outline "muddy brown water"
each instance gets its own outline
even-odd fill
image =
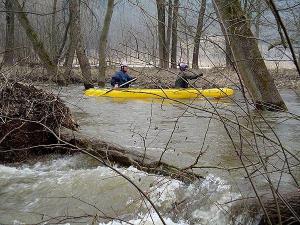
[[[132,168],[116,168],[131,179],[146,192],[163,216],[167,224],[239,224],[255,224],[258,220],[242,214],[231,221],[230,216],[230,204],[222,204],[252,193],[244,170],[233,169],[242,166],[234,148],[243,151],[245,164],[258,163],[256,149],[263,155],[273,153],[277,147],[259,137],[255,140],[253,134],[242,130],[243,142],[236,126],[226,122],[226,130],[222,121],[211,117],[211,113],[218,109],[219,114],[234,121],[238,120],[243,126],[251,127],[248,119],[243,111],[234,102],[244,105],[241,94],[237,93],[233,99],[214,100],[210,103],[204,100],[185,101],[131,100],[86,97],[82,95],[82,87],[75,85],[60,90],[47,87],[64,98],[80,125],[80,131],[87,135],[120,145],[133,151],[145,152],[152,157],[180,167],[186,167],[192,164],[201,152],[197,165],[199,168],[194,170],[207,178],[191,184],[184,184],[175,180],[145,173]],[[81,154],[70,157],[51,156],[48,160],[31,165],[13,166],[0,165],[0,224],[28,224],[41,223],[86,224],[92,224],[95,215],[101,216],[101,224],[122,224],[116,219],[102,219],[108,217],[130,221],[131,224],[160,224],[158,216],[146,201],[131,184],[111,170],[100,165],[88,157]],[[269,169],[273,172],[270,176],[274,183],[279,182],[279,189],[297,189],[294,179],[300,181],[300,170],[295,158],[299,158],[300,130],[299,116],[300,112],[300,97],[291,90],[281,90],[282,95],[288,106],[290,114],[282,113],[264,112],[263,116],[269,125],[260,117],[258,112],[252,110],[251,114],[259,129],[270,138],[277,139],[272,130],[277,134],[283,144],[295,157],[288,154],[294,178],[284,173],[280,177],[277,171],[284,164],[281,157],[268,157]],[[268,185],[264,176],[250,167],[257,189],[261,191],[268,190]],[[226,171],[222,168],[232,168]]]

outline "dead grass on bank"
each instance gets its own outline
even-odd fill
[[[178,69],[143,68],[129,68],[129,75],[139,78],[135,83],[136,86],[147,88],[168,88],[173,87],[178,73]],[[226,87],[236,88],[240,86],[237,74],[233,71],[222,67],[216,67],[207,69],[192,70],[190,71],[196,74],[203,73],[203,77],[191,81],[191,84],[201,88]],[[16,66],[18,65],[10,67],[3,67],[1,71],[1,79],[5,78],[5,80],[15,80],[28,83],[33,82],[51,82],[51,78],[47,74],[44,68],[40,66],[29,67],[27,66]],[[285,69],[271,69],[270,71],[274,78],[276,84],[278,88],[300,89],[300,77],[296,70],[297,69]],[[82,78],[80,68],[73,68],[72,75],[68,82],[71,83],[82,83]],[[111,67],[107,69],[106,81],[109,86],[110,77],[119,69],[115,67]],[[98,70],[94,66],[92,69],[92,78],[95,83],[97,83],[98,75]],[[63,67],[58,70],[63,73]]]

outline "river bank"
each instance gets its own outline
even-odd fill
[[[173,87],[178,73],[178,69],[164,69],[144,67],[129,67],[129,74],[138,78],[134,85],[145,88],[159,88],[161,87],[166,88]],[[192,84],[200,88],[223,87],[232,87],[232,88],[240,86],[238,76],[234,71],[220,67],[213,68],[204,68],[197,70],[191,69],[190,71],[196,74],[203,73],[204,76],[194,81],[192,79]],[[49,82],[49,78],[44,69],[39,66],[30,67],[22,66],[13,66],[15,67],[2,68],[2,73],[6,78],[24,82]],[[297,69],[288,69],[281,68],[277,69],[271,69],[269,70],[273,77],[278,88],[286,88],[298,90],[300,89],[300,77],[296,70]],[[79,67],[74,67],[72,74],[68,81],[71,84],[82,83],[81,71]],[[115,67],[110,67],[107,69],[106,78],[107,86],[110,86],[110,77],[119,69]],[[92,79],[95,84],[97,83],[98,69],[92,66]],[[61,67],[61,72],[63,71]]]

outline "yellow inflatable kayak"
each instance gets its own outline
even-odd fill
[[[201,98],[221,98],[225,97],[232,96],[234,92],[233,89],[228,88],[224,88],[202,89],[186,88],[188,89],[148,89],[128,88],[112,89],[114,90],[108,89],[100,89],[92,88],[85,91],[85,96],[90,96],[120,98],[130,98],[134,99],[151,98],[163,98],[178,99]]]

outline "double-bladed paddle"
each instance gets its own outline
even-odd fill
[[[120,88],[135,81],[138,79],[136,78],[133,79],[128,81],[120,85],[118,88]],[[116,88],[111,88],[111,89],[104,93],[103,95],[104,95],[112,91],[112,90],[116,90]]]

